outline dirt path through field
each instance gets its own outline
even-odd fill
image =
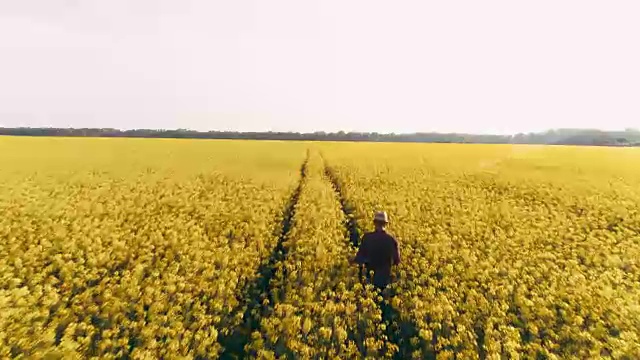
[[[272,292],[272,281],[279,263],[283,260],[286,254],[286,250],[283,244],[286,239],[291,228],[300,194],[307,177],[307,167],[309,160],[309,152],[300,169],[300,179],[295,189],[292,193],[283,211],[284,216],[282,219],[278,241],[269,257],[269,261],[258,269],[258,275],[255,280],[247,285],[244,290],[242,299],[245,303],[241,306],[246,307],[241,325],[232,331],[226,336],[220,336],[219,341],[225,349],[220,356],[221,359],[242,359],[246,357],[245,347],[251,340],[251,334],[260,327],[260,319],[266,311],[268,306],[274,303]]]
[[[393,295],[393,289],[388,289],[384,296],[384,300],[377,302],[382,314],[382,318],[387,330],[387,339],[398,348],[395,354],[395,359],[404,359],[411,358],[412,348],[410,341],[411,338],[418,335],[418,331],[412,322],[402,321],[400,314],[397,310],[390,305]],[[354,254],[360,244],[360,232],[356,219],[354,207],[350,204],[340,180],[334,169],[329,166],[323,156],[326,177],[331,183],[347,220],[345,227],[350,239]],[[363,283],[367,283],[365,270],[361,268],[360,276]]]

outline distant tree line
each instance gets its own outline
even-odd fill
[[[534,133],[510,135],[492,135],[449,133],[436,133],[384,134],[372,132],[317,132],[309,133],[287,132],[248,132],[214,131],[202,132],[185,129],[167,130],[140,129],[130,130],[121,130],[109,128],[23,128],[0,128],[0,135],[15,136],[52,136],[75,137],[123,137],[148,138],[224,139],[271,140],[322,141],[398,142],[449,143],[513,144],[589,145],[594,146],[640,146],[640,131],[636,129],[627,129],[623,131],[606,131],[586,129],[559,129],[538,133]]]

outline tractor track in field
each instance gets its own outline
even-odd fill
[[[250,343],[252,333],[259,329],[261,319],[275,302],[272,282],[279,265],[286,257],[286,249],[284,245],[292,225],[298,201],[307,176],[307,168],[310,157],[309,150],[307,156],[300,168],[300,176],[297,186],[290,196],[283,211],[284,216],[281,220],[278,235],[278,240],[269,257],[269,261],[258,269],[256,279],[246,284],[243,290],[242,304],[236,310],[240,311],[245,308],[241,324],[232,330],[230,334],[218,336],[218,342],[225,348],[220,355],[219,359],[244,359],[248,357],[245,346]]]
[[[385,325],[387,330],[387,339],[399,349],[394,355],[394,359],[406,359],[410,358],[414,350],[412,345],[410,339],[418,335],[418,330],[412,322],[402,320],[399,311],[389,304],[394,294],[392,293],[393,289],[387,289],[387,292],[382,301],[376,301],[382,313],[382,321]],[[360,244],[360,233],[355,215],[355,208],[350,204],[344,191],[344,187],[334,169],[329,166],[323,156],[324,170],[325,175],[330,182],[341,205],[342,210],[346,218],[345,227],[349,235],[351,246],[355,252]],[[363,284],[367,284],[366,273],[363,267],[360,267],[360,279]]]
[[[307,177],[307,167],[310,157],[309,151],[300,169],[300,176],[298,184],[285,206],[284,213],[278,233],[278,240],[269,257],[268,261],[257,270],[257,278],[245,285],[242,292],[241,303],[232,313],[243,312],[242,322],[229,333],[218,335],[218,341],[224,348],[220,355],[219,359],[242,359],[250,357],[245,348],[251,341],[252,333],[259,329],[261,320],[275,303],[273,279],[280,264],[286,257],[286,249],[284,245],[292,226],[298,201]],[[393,295],[389,292],[384,301],[377,302],[382,314],[382,320],[387,329],[387,339],[399,349],[393,358],[398,359],[411,358],[411,354],[414,350],[410,342],[411,337],[417,336],[417,330],[413,323],[401,320],[399,312],[388,304]],[[360,243],[360,232],[355,215],[355,209],[348,201],[344,192],[342,183],[331,167],[327,165],[323,157],[324,175],[331,185],[339,202],[346,220],[344,224],[352,250],[356,250]],[[360,273],[360,280],[363,284],[367,283],[365,270],[361,266]]]

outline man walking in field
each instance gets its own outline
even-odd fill
[[[373,271],[373,282],[374,286],[383,291],[391,282],[391,266],[400,264],[399,248],[398,243],[395,238],[390,235],[385,231],[389,221],[387,213],[383,211],[375,213],[373,223],[374,221],[375,231],[365,234],[362,238],[360,246],[355,257],[351,262],[366,266],[367,272]]]

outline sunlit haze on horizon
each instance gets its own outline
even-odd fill
[[[0,126],[92,127],[256,131],[330,131],[518,133],[558,128],[594,128],[614,130],[640,126],[640,4],[636,1],[363,1],[341,1],[69,0],[0,0]]]

